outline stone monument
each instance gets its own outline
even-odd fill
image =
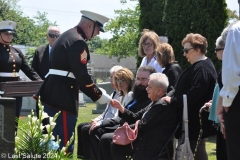
[[[11,157],[14,153],[15,143],[14,145],[15,137],[15,111],[16,103],[15,98],[12,98],[0,97],[0,152],[2,157],[0,157],[0,159],[8,159],[7,157],[9,156]],[[6,157],[4,157],[5,155]]]

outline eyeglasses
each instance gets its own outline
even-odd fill
[[[126,81],[125,79],[116,79],[114,80],[118,83],[122,83]]]
[[[148,80],[148,78],[135,78],[135,81],[138,82],[144,82]]]
[[[215,52],[217,52],[225,49],[223,48],[215,48]]]
[[[57,38],[61,35],[59,34],[58,34],[48,33],[49,37],[53,38]]]
[[[184,53],[188,54],[188,51],[192,49],[195,49],[193,48],[184,48],[183,51]]]
[[[143,43],[142,46],[145,47],[147,46],[148,47],[152,46],[154,44],[150,43]]]

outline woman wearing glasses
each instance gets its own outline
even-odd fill
[[[13,37],[13,33],[15,33],[16,23],[12,21],[4,21],[0,22],[0,82],[13,81],[20,81],[19,73],[18,73],[20,69],[27,75],[29,79],[34,80],[41,80],[41,79],[38,75],[28,64],[23,54],[20,50],[20,49],[13,47],[10,44],[12,43]],[[16,100],[16,117],[19,118],[20,113],[22,106],[22,97],[17,97]],[[18,124],[16,121],[16,128]]]
[[[186,35],[182,42],[183,49],[184,55],[189,63],[191,63],[191,66],[184,70],[180,76],[175,86],[175,90],[172,97],[167,96],[162,99],[178,108],[179,120],[180,121],[182,120],[183,100],[183,94],[187,94],[188,106],[189,130],[189,136],[191,149],[194,154],[196,145],[197,147],[197,151],[195,156],[195,160],[206,160],[208,159],[206,151],[205,142],[205,137],[207,137],[206,131],[211,127],[212,123],[208,119],[208,114],[202,114],[203,132],[199,144],[197,145],[200,130],[199,111],[202,106],[208,101],[212,98],[213,91],[216,83],[217,75],[215,68],[211,60],[206,56],[208,44],[206,38],[199,34],[190,33]]]
[[[141,68],[141,66],[145,66],[147,65],[152,67],[158,72],[162,72],[162,67],[158,64],[156,56],[156,49],[159,43],[160,43],[159,38],[159,36],[153,31],[147,30],[149,29],[144,29],[142,33],[142,35],[139,41],[138,54],[141,57],[143,57],[142,61],[140,65]]]
[[[119,117],[114,117],[116,118],[107,119],[101,122],[102,123],[98,123],[92,124],[88,134],[90,137],[90,159],[94,160],[97,159],[99,148],[99,142],[102,135],[106,133],[113,132],[117,127],[116,125],[120,124],[120,120],[121,121]],[[132,89],[134,82],[134,76],[132,72],[128,69],[126,68],[122,68],[115,73],[113,78],[114,82],[113,82],[119,92],[119,96],[118,100],[123,106],[127,106],[130,102],[131,104],[133,99],[133,94]],[[135,112],[141,109],[136,106],[132,106],[131,109],[134,113]]]
[[[167,91],[168,93],[171,89],[171,87],[174,87],[178,79],[178,78],[182,71],[182,69],[179,65],[175,60],[175,57],[174,52],[172,46],[167,43],[162,43],[158,45],[157,50],[157,60],[159,64],[160,65],[164,68],[165,68],[162,73],[163,73],[167,76],[169,81],[169,85]]]

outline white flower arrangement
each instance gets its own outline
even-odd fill
[[[31,113],[28,117],[29,121],[26,123],[19,126],[18,129],[19,130],[17,135],[15,138],[15,155],[14,159],[42,159],[61,160],[67,157],[71,157],[73,155],[67,154],[66,153],[68,147],[72,142],[74,139],[74,132],[73,134],[69,141],[67,142],[66,146],[60,149],[59,146],[61,140],[57,137],[55,142],[55,138],[52,134],[53,129],[56,125],[56,120],[60,113],[60,111],[53,116],[55,117],[50,117],[47,113],[43,111],[44,107],[39,100],[38,105],[39,103],[39,119],[35,116],[33,111],[31,111]],[[42,122],[44,118],[49,118],[49,121],[51,123],[44,126],[43,127]],[[44,127],[46,129],[47,133],[48,134],[43,134]]]

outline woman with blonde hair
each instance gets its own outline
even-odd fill
[[[141,57],[143,57],[142,61],[140,65],[141,68],[141,66],[145,66],[147,65],[152,67],[158,72],[162,72],[162,67],[158,64],[156,56],[156,49],[159,43],[160,43],[159,36],[153,31],[146,29],[145,28],[141,34],[142,35],[139,41],[138,54]]]

